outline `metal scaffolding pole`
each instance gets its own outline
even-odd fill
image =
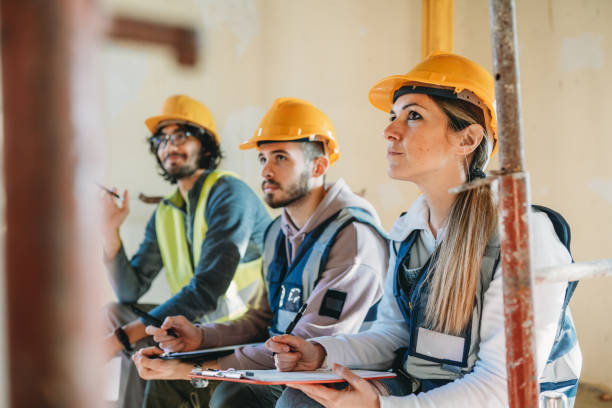
[[[97,168],[101,127],[97,107],[96,47],[99,26],[93,0],[2,0],[0,4],[2,51],[3,142],[4,180],[6,195],[5,261],[8,325],[7,330],[10,406],[16,408],[47,407],[102,407],[101,359],[98,355],[102,339],[98,279],[102,278],[96,234],[97,218],[93,183]]]
[[[496,93],[501,175],[499,179],[499,218],[501,245],[501,262],[503,277],[504,306],[509,405],[513,408],[538,408],[538,387],[535,360],[535,341],[533,312],[532,275],[530,258],[529,217],[530,200],[527,174],[524,170],[524,155],[522,139],[518,58],[518,49],[515,25],[515,0],[490,0],[490,9],[494,70]]]
[[[601,260],[591,261],[538,269],[535,270],[535,276],[536,284],[543,283],[548,283],[567,282],[600,277],[612,277],[612,259],[605,259]]]

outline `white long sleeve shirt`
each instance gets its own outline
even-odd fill
[[[501,266],[495,273],[494,278],[485,294],[482,315],[480,347],[473,371],[458,380],[427,392],[400,397],[380,397],[381,408],[403,407],[426,408],[462,407],[471,408],[508,407],[502,280]],[[326,365],[337,363],[350,367],[382,370],[390,368],[394,359],[396,350],[409,344],[409,330],[393,295],[394,268],[396,260],[392,249],[384,289],[384,294],[378,312],[378,318],[370,330],[356,334],[312,339],[323,346],[327,351]],[[540,375],[551,351],[557,329],[567,283],[541,284],[533,286],[537,368]],[[571,263],[571,256],[559,240],[547,215],[539,212],[531,212],[530,236],[532,251],[532,262],[534,269]],[[408,212],[398,219],[391,230],[390,236],[393,241],[402,242],[414,230],[421,229],[421,245],[430,255],[436,243],[428,224],[429,209],[422,195],[413,205]],[[581,364],[581,357],[578,352],[575,364],[579,372]]]

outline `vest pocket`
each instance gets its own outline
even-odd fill
[[[467,359],[467,354],[466,339],[462,337],[446,334],[430,330],[423,327],[418,327],[416,342],[413,349],[415,356],[429,360],[444,363],[458,365],[464,365]]]

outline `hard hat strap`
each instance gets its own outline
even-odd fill
[[[293,142],[308,142],[315,141],[317,140],[313,140],[309,137],[304,137],[302,138],[295,139],[289,140],[261,140],[257,141],[257,146],[260,146],[266,144],[274,143]]]
[[[411,85],[406,85],[408,86],[403,86],[394,92],[393,97],[393,104],[400,97],[406,94],[425,94],[440,97],[452,99],[458,99],[457,94],[453,90],[440,88],[432,88],[423,86]]]

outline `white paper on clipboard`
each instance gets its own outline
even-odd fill
[[[221,371],[209,370],[192,371],[190,377],[211,380],[228,381],[267,385],[302,384],[330,383],[346,381],[329,369],[320,369],[312,371],[281,372],[277,370],[235,370],[231,369]],[[372,379],[393,378],[397,375],[393,372],[383,371],[356,370],[352,370],[353,373],[364,379]]]

